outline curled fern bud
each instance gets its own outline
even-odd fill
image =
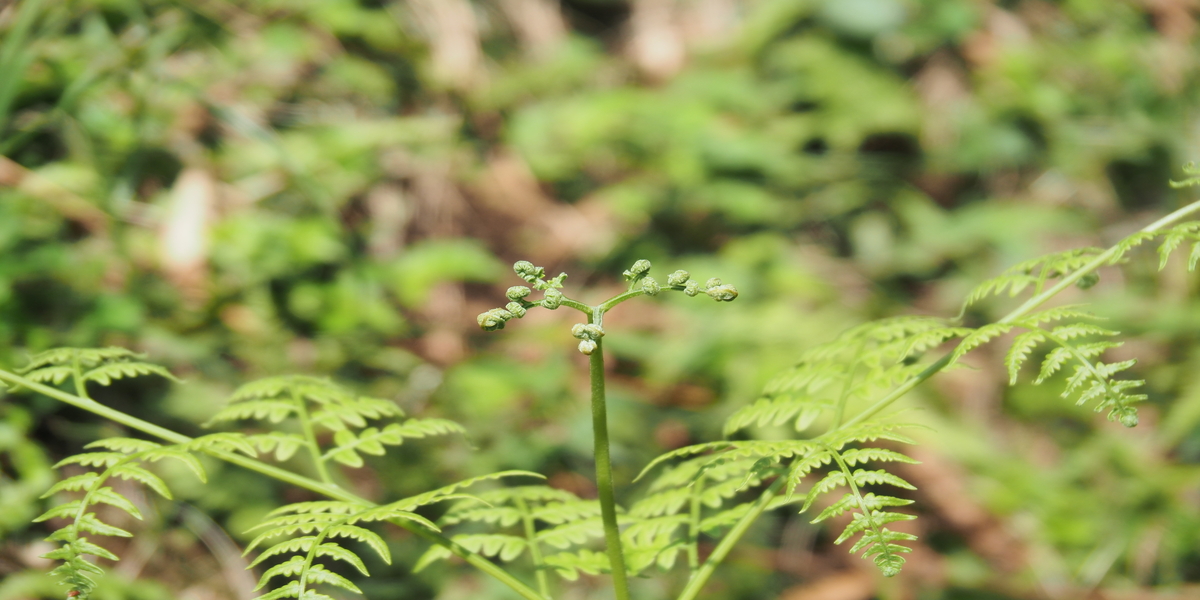
[[[560,306],[564,295],[556,289],[551,288],[546,290],[543,300],[541,302],[541,306],[550,310],[555,310]]]
[[[513,268],[514,272],[523,279],[531,283],[537,280],[544,278],[545,274],[544,268],[535,266],[531,262],[522,260],[514,263]]]
[[[650,261],[644,259],[640,259],[633,264],[630,269],[626,270],[623,274],[626,280],[635,280],[639,279],[649,271],[651,267]]]
[[[690,274],[684,270],[678,270],[667,276],[667,285],[672,287],[685,285],[690,280]]]
[[[696,296],[700,290],[700,284],[694,280],[686,282],[684,292],[687,296],[692,297]]]
[[[513,313],[501,308],[494,308],[478,315],[477,320],[481,328],[486,331],[492,331],[504,328],[504,323],[514,317]]]
[[[1086,274],[1076,281],[1075,285],[1080,289],[1086,290],[1092,287],[1098,283],[1100,279],[1100,275],[1094,271]]]
[[[657,295],[661,290],[661,286],[654,278],[647,276],[642,279],[642,291],[648,295],[653,296]]]
[[[506,297],[512,301],[517,301],[530,295],[531,293],[530,288],[523,286],[512,286],[506,292]]]
[[[596,350],[597,346],[596,342],[591,340],[583,340],[578,344],[578,349],[582,354],[591,356],[590,355]]]
[[[723,301],[727,302],[732,301],[738,296],[738,292],[734,286],[730,285],[717,285],[706,290],[706,294],[718,302]]]
[[[714,277],[707,280],[704,286],[706,288],[712,288],[717,287],[722,285],[722,280],[718,278]]]
[[[505,310],[509,312],[516,318],[522,318],[527,312],[527,310],[524,306],[517,302],[510,302],[505,306]]]
[[[605,333],[601,327],[593,324],[581,323],[577,323],[572,328],[572,334],[575,338],[583,340],[597,340],[604,336]]]

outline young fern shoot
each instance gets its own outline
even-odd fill
[[[724,284],[720,279],[712,278],[702,285],[682,269],[668,275],[665,286],[649,275],[652,266],[649,260],[638,260],[622,274],[629,283],[628,290],[593,307],[567,297],[560,291],[568,274],[562,273],[547,281],[544,269],[526,261],[519,261],[512,266],[515,273],[544,295],[541,300],[531,301],[527,299],[534,291],[525,286],[510,287],[505,294],[510,302],[504,308],[495,308],[478,315],[478,324],[486,331],[502,329],[507,321],[523,317],[530,308],[539,307],[554,310],[564,305],[586,314],[587,322],[574,325],[572,335],[579,340],[578,350],[589,357],[596,479],[608,562],[618,600],[629,600],[626,559],[617,517],[617,507],[614,499],[608,436],[602,339],[605,334],[603,319],[605,313],[624,301],[642,295],[656,296],[663,291],[679,291],[691,297],[702,293],[719,302],[735,300],[739,293],[732,285]],[[588,554],[585,561],[590,570],[600,569],[598,557]]]

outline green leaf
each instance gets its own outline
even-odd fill
[[[136,377],[143,375],[155,374],[171,380],[178,382],[177,378],[164,368],[160,366],[141,362],[113,362],[96,367],[86,372],[83,377],[83,381],[93,381],[103,386],[110,385],[113,380]]]
[[[76,525],[80,530],[99,535],[122,537],[132,537],[131,533],[117,527],[104,523],[97,518],[94,513],[85,513],[76,521]]]
[[[104,503],[118,508],[128,513],[135,518],[139,520],[143,518],[137,507],[130,501],[117,493],[110,487],[103,487],[92,491],[89,497],[93,503]]]
[[[132,464],[125,464],[113,468],[111,472],[112,476],[127,480],[137,481],[150,488],[163,497],[167,499],[173,499],[168,487],[162,479],[150,472],[142,468]]]

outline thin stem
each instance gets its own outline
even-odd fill
[[[309,415],[306,399],[297,392],[294,385],[289,384],[288,389],[293,401],[296,405],[303,432],[310,455],[322,483],[333,484],[326,464],[326,458],[322,456]]]
[[[854,378],[858,372],[860,364],[858,360],[865,348],[866,342],[865,337],[859,344],[854,356],[855,362],[848,375],[837,403],[832,428],[833,430],[837,430],[841,425],[844,418],[845,408],[848,402]]]
[[[634,290],[630,290],[613,297],[602,303],[597,307],[601,313],[609,311],[617,305],[625,301],[644,294],[645,292],[640,289]]]
[[[625,563],[616,514],[608,436],[605,388],[603,349],[601,340],[597,338],[595,348],[590,356],[591,399],[594,437],[594,453],[596,468],[596,480],[607,551],[610,561],[614,586],[617,600],[630,600]],[[597,310],[593,315],[592,322],[596,321],[601,311]]]
[[[778,477],[754,503],[747,514],[737,522],[727,535],[720,541],[712,553],[690,579],[677,600],[694,600],[703,588],[718,566],[726,557],[755,520],[762,514],[786,482],[787,477]]]
[[[517,495],[515,502],[522,519],[531,554],[531,558],[534,565],[539,590],[545,598],[550,598],[548,583],[541,550],[536,538],[536,530],[533,517],[524,499]]]
[[[698,542],[700,533],[701,509],[701,498],[704,487],[705,477],[701,477],[694,482],[690,500],[689,515],[689,533],[687,551],[689,569],[694,573],[699,568]]]
[[[41,394],[88,411],[101,417],[175,444],[184,444],[191,442],[192,438],[147,422],[84,397],[77,396],[30,380],[0,368],[0,380]],[[205,449],[206,454],[281,481],[315,492],[333,499],[356,503],[371,507],[378,505],[339,487],[321,482],[238,454],[210,449]],[[418,524],[398,519],[390,522],[406,529],[425,540],[445,547],[471,565],[496,579],[528,600],[546,600],[543,596],[487,559],[464,548],[438,532],[431,531]]]
[[[91,399],[86,390],[86,385],[83,379],[82,367],[78,351],[72,351],[72,378],[77,395],[82,398]]]
[[[782,478],[775,481],[760,497],[749,511],[721,541],[702,567],[695,574],[677,600],[693,600],[721,562],[745,532],[753,521],[757,519],[781,486]],[[1113,246],[1079,269],[1059,281],[1053,286],[1032,297],[997,322],[1007,324],[1017,321],[1086,275],[1106,264],[1118,253],[1118,246]],[[951,364],[955,351],[951,350],[912,378],[852,418],[826,433],[825,435],[860,423],[883,410],[917,386]],[[1152,233],[1173,225],[1185,217],[1200,210],[1200,201],[1195,201],[1142,228],[1140,233]]]
[[[560,301],[560,305],[575,309],[589,316],[593,314],[593,307],[589,306],[582,302],[568,298],[564,296]]]

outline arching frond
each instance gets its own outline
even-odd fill
[[[165,368],[145,361],[146,356],[121,348],[58,348],[45,351],[32,356],[28,364],[16,371],[31,381],[58,385],[72,378],[82,385],[89,381],[104,386],[110,385],[114,380],[130,378],[153,374],[175,381],[180,381]]]
[[[100,504],[113,507],[138,520],[143,518],[138,506],[107,483],[113,478],[138,481],[168,499],[172,496],[165,482],[143,466],[167,457],[186,463],[203,481],[204,473],[192,451],[204,446],[204,442],[173,446],[132,438],[107,438],[88,444],[85,448],[100,448],[107,451],[82,453],[62,460],[55,466],[76,465],[96,469],[67,478],[55,484],[41,497],[45,498],[64,492],[83,493],[83,497],[58,504],[34,520],[40,522],[52,519],[64,519],[68,522],[49,536],[47,540],[60,544],[58,548],[43,555],[44,558],[61,562],[51,573],[72,590],[74,598],[87,600],[95,590],[94,576],[103,573],[102,569],[88,560],[88,556],[116,561],[118,557],[110,551],[90,541],[89,536],[132,537],[130,532],[101,520],[93,508]],[[65,353],[56,353],[42,359],[49,360],[59,358]]]

